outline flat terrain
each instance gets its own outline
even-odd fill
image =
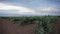
[[[11,22],[7,20],[1,19],[0,20],[0,26],[1,24],[0,30],[1,34],[36,34],[34,33],[33,32],[33,28],[35,28],[36,24],[30,24],[22,26],[21,27],[18,23],[14,24]]]
[[[22,26],[21,27],[18,23],[14,24],[12,24],[14,23],[7,20],[1,19],[0,20],[0,34],[36,34],[33,32],[33,28],[35,28],[36,24],[30,24]],[[53,25],[53,34],[60,34],[60,18],[59,16]]]
[[[60,34],[60,17],[58,17],[54,23],[53,26],[53,34]]]

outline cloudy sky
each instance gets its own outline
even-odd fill
[[[0,0],[0,16],[15,16],[28,15],[28,16],[31,15],[59,15],[60,17],[60,0]]]

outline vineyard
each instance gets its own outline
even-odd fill
[[[33,29],[33,32],[35,32],[35,34],[52,34],[52,28],[53,24],[57,17],[55,16],[33,16],[29,17],[25,16],[20,16],[22,17],[0,17],[0,19],[10,20],[9,21],[14,23],[12,24],[16,24],[17,23],[21,25],[19,26],[26,26],[24,25],[34,24],[35,23],[36,24],[36,28]]]

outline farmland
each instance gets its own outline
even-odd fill
[[[6,31],[1,33],[3,34],[51,34],[52,32],[53,25],[56,20],[58,17],[56,16],[33,16],[29,17],[25,16],[20,16],[22,17],[0,17],[0,22],[2,22],[2,27],[3,25],[2,29],[1,27],[2,31]],[[8,31],[7,32],[7,30],[8,30]]]

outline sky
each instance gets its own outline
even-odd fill
[[[0,16],[20,16],[24,15],[25,17],[25,15],[29,16],[34,15],[40,15],[38,16],[43,15],[55,15],[60,16],[60,0],[0,0]]]

